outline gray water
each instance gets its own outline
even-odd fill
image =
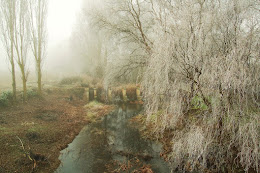
[[[129,126],[128,124],[128,120],[137,114],[141,109],[140,105],[121,105],[112,113],[104,117],[99,121],[86,126],[82,130],[79,134],[69,146],[61,152],[60,156],[61,164],[56,172],[59,173],[98,173],[109,172],[119,166],[116,164],[112,164],[116,161],[120,163],[127,163],[128,160],[139,159],[141,164],[149,164],[154,172],[162,173],[166,173],[170,172],[169,166],[163,159],[159,157],[159,154],[162,149],[162,145],[159,143],[143,139],[140,135],[138,130]],[[142,158],[146,155],[152,156],[150,159]],[[135,169],[135,166],[129,171]]]

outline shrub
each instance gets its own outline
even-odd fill
[[[36,115],[35,117],[44,121],[56,121],[58,117],[55,113],[48,112],[50,113],[46,112],[48,113],[44,113]]]
[[[0,107],[3,107],[8,106],[8,105],[11,101],[13,97],[13,96],[12,92],[8,91],[4,92],[0,95]]]
[[[83,94],[84,96],[85,89],[81,87],[77,88],[73,88],[69,90],[70,93],[77,98],[82,99],[83,99]]]
[[[97,85],[98,81],[98,79],[94,78],[93,78],[91,82],[91,83],[93,86]]]
[[[30,90],[28,90],[27,93],[27,97],[30,98],[34,98],[39,96],[36,90],[32,89]]]
[[[87,83],[81,83],[80,86],[85,88],[89,87],[89,84]]]
[[[64,78],[60,81],[60,85],[71,85],[76,83],[80,83],[84,80],[80,77],[77,76],[73,77],[68,77]]]

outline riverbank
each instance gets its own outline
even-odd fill
[[[174,133],[174,131],[170,129],[164,131],[163,133],[159,134],[157,130],[156,124],[152,122],[153,121],[147,123],[146,120],[147,120],[147,116],[142,114],[140,114],[134,117],[129,120],[129,125],[133,127],[138,129],[142,137],[145,139],[153,141],[158,141],[163,145],[162,149],[163,149],[160,154],[160,158],[161,156],[167,163],[169,160],[170,154],[172,151],[172,140]]]
[[[140,114],[130,119],[129,124],[133,127],[138,129],[141,135],[144,139],[147,139],[153,141],[158,141],[163,144],[163,149],[160,155],[166,162],[170,161],[171,167],[174,163],[174,159],[176,159],[176,156],[174,154],[174,149],[172,146],[174,145],[176,137],[180,131],[184,129],[185,128],[185,124],[183,122],[179,122],[175,128],[173,129],[165,129],[164,131],[160,131],[160,129],[163,129],[163,124],[161,124],[160,120],[155,120],[155,115],[157,115],[158,114],[151,115],[153,116],[149,118],[149,121],[147,121],[147,116],[142,114]],[[191,172],[196,171],[194,172],[212,173],[216,173],[220,171],[210,169],[206,167],[198,162],[195,163],[195,168],[193,167],[192,166],[191,162],[187,161],[187,162],[180,165],[182,170],[184,170],[187,172]],[[230,163],[227,167],[223,167],[223,171],[220,172],[233,172],[242,173],[247,172],[252,173],[256,173],[257,171],[253,169],[248,169],[250,170],[246,171],[239,165],[232,165],[232,163]],[[198,114],[199,116],[200,111],[198,110],[192,110],[194,111],[190,111],[188,115],[194,114],[192,115]],[[172,170],[178,172],[179,170],[175,168],[175,169]],[[232,166],[237,166],[232,169],[230,167]]]
[[[43,98],[35,97],[31,98],[28,102],[18,104],[4,108],[0,108],[0,172],[31,172],[33,169],[36,172],[53,172],[56,170],[60,163],[59,159],[60,151],[67,147],[68,144],[71,143],[85,125],[93,121],[97,118],[106,114],[111,111],[113,107],[96,103],[96,102],[86,106],[84,101],[74,93],[78,93],[73,89],[48,89],[45,93]]]
[[[133,104],[119,104],[113,112],[102,118],[84,127],[77,137],[74,140],[66,149],[61,152],[61,164],[56,173],[75,172],[82,172],[82,170],[91,173],[100,173],[105,172],[109,173],[130,172],[148,173],[159,172],[170,172],[169,165],[160,157],[160,153],[162,150],[162,144],[150,140],[146,140],[141,137],[139,132],[136,128],[132,128],[128,123],[130,119],[138,114],[141,109],[141,105]],[[89,105],[97,104],[94,102]]]

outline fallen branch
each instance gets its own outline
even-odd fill
[[[25,148],[21,139],[17,136],[16,136],[20,142],[24,153],[29,159],[29,160],[33,162],[33,165],[32,172],[35,170],[36,166],[36,160],[34,159],[30,156],[30,152],[26,152]]]

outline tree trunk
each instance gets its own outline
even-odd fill
[[[42,96],[42,74],[41,70],[42,56],[42,38],[41,31],[42,33],[41,29],[42,29],[40,24],[38,27],[38,48],[37,46],[38,52],[38,57],[36,58],[37,70],[38,82],[37,80],[38,88],[38,95],[41,96]],[[39,13],[38,17],[38,21],[41,21],[41,16]],[[39,4],[38,4],[40,8],[40,1],[38,1]]]
[[[16,97],[17,93],[16,95],[16,81],[15,70],[15,66],[13,61],[11,62],[12,74],[12,82],[13,96],[13,102],[16,102],[17,98]]]
[[[11,66],[12,80],[13,95],[13,102],[16,102],[17,101],[16,94],[17,94],[16,91],[16,80],[15,69],[14,58],[13,47],[13,43],[10,44],[12,44],[11,47],[11,58],[10,56],[11,60],[10,58]]]
[[[37,80],[38,88],[38,93],[41,97],[42,93],[42,79],[41,66],[40,59],[37,63],[37,72],[38,82]]]
[[[23,100],[26,101],[27,99],[27,83],[26,85],[27,81],[24,67],[23,65],[21,68],[22,77],[23,87]]]

